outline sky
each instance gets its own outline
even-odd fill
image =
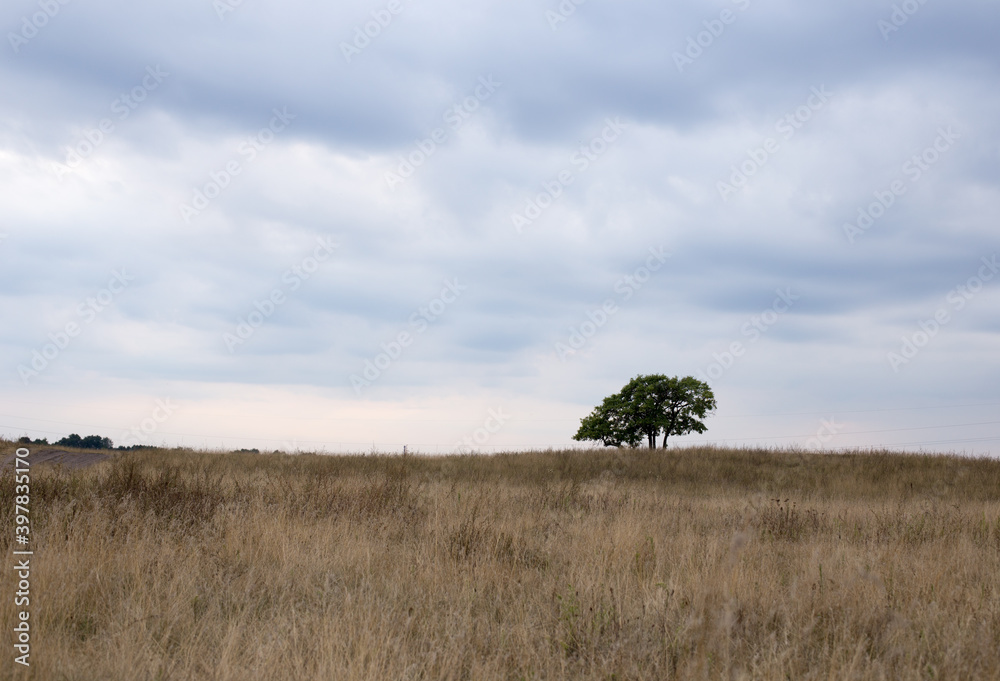
[[[0,435],[57,439],[71,432],[109,436],[118,444],[331,452],[482,452],[570,446],[580,418],[638,374],[692,375],[710,384],[719,403],[706,431],[670,441],[839,450],[862,446],[1000,456],[1000,87],[1000,5],[986,0],[848,0],[819,3],[760,0],[666,3],[629,0],[279,2],[260,0],[179,0],[169,3],[9,0],[0,10],[0,399]]]

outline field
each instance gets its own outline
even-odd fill
[[[876,452],[837,455],[765,450],[681,449],[666,451],[533,452],[492,456],[409,457],[228,454],[171,450],[117,453],[109,460],[76,471],[47,465],[32,468],[31,668],[16,666],[9,646],[0,677],[59,681],[206,679],[232,681],[291,679],[399,680],[490,679],[995,679],[1000,678],[1000,461]],[[9,562],[14,545],[14,482],[9,467],[0,479],[0,533]],[[13,570],[2,570],[0,607],[8,638],[16,616]],[[11,455],[15,445],[4,442],[0,454]]]

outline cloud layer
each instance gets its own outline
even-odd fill
[[[505,408],[512,417],[479,448],[567,445],[581,415],[637,373],[698,374],[713,384],[721,407],[703,440],[804,445],[822,431],[828,446],[895,444],[996,453],[1000,278],[996,270],[1000,162],[997,7],[981,2],[842,3],[821,7],[762,0],[665,5],[649,2],[372,2],[349,8],[227,0],[148,6],[19,0],[0,11],[7,38],[0,70],[0,168],[0,303],[6,376],[0,384],[0,426],[11,435],[101,431],[121,441],[343,449],[397,449],[402,442],[442,451],[479,430],[490,409]],[[152,419],[159,398],[177,405],[167,419]]]

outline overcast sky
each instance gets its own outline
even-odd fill
[[[1000,454],[1000,189],[1000,5],[988,0],[848,0],[818,3],[760,0],[670,3],[616,0],[457,2],[396,0],[333,4],[255,0],[178,0],[168,3],[9,0],[0,11],[5,40],[0,52],[0,433],[53,439],[71,433],[108,435],[117,443],[297,450],[441,452],[569,445],[582,415],[637,374],[693,375],[710,382],[719,402],[706,434],[677,440],[828,448],[891,445],[912,449]]]

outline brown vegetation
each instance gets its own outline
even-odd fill
[[[512,679],[991,679],[1000,678],[1000,461],[878,453],[829,455],[753,450],[685,449],[665,452],[619,451],[522,453],[487,457],[347,457],[226,454],[165,450],[121,454],[88,469],[32,468],[32,668],[26,673],[7,659],[3,675],[49,680],[142,679],[371,679]],[[0,477],[0,526],[7,555],[13,547],[13,482],[7,470]],[[0,579],[2,621],[14,621],[10,569]]]

